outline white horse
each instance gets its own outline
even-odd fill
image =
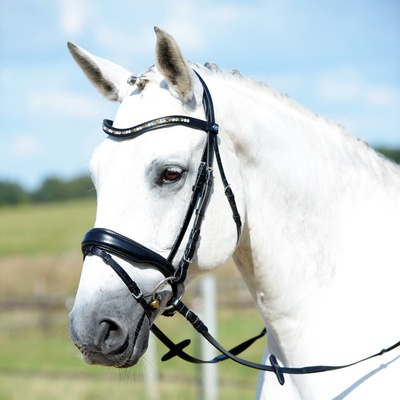
[[[220,127],[218,137],[223,164],[234,193],[243,225],[239,244],[221,180],[216,176],[197,249],[188,271],[188,282],[198,274],[211,271],[233,258],[265,322],[268,334],[268,343],[263,362],[269,364],[268,354],[275,354],[280,366],[342,365],[360,360],[400,341],[400,240],[400,169],[337,125],[307,110],[268,87],[208,64],[204,67],[186,62],[174,38],[156,27],[157,39],[155,65],[139,77],[111,62],[94,56],[73,44],[68,44],[72,55],[95,87],[108,99],[121,102],[112,128],[127,128],[166,115],[182,115],[204,120],[203,87],[195,71],[203,77],[214,100],[216,120]],[[95,227],[108,228],[141,243],[166,258],[172,247],[186,213],[206,137],[205,132],[180,126],[169,126],[129,139],[109,137],[95,150],[89,167],[98,197]],[[71,337],[87,363],[121,367],[133,366],[146,350],[151,324],[162,308],[154,311],[153,318],[146,318],[142,306],[133,299],[115,272],[98,257],[87,256],[71,317]],[[257,396],[263,399],[400,399],[400,347],[390,352],[341,370],[303,375],[285,374],[286,384],[280,385],[273,373],[260,372]],[[121,257],[114,257],[144,293],[151,296],[165,275],[151,265],[126,261]],[[167,284],[156,299],[164,307],[173,294]],[[186,235],[172,263],[175,267],[185,248]]]

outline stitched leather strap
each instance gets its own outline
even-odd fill
[[[157,268],[166,278],[174,275],[175,269],[172,264],[159,254],[132,240],[111,230],[102,228],[94,228],[86,233],[82,241],[82,249],[93,246],[111,253],[129,262],[134,262],[146,264],[149,264]]]

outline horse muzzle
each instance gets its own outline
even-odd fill
[[[147,349],[149,337],[150,323],[146,315],[139,307],[135,307],[141,312],[141,316],[130,316],[120,313],[117,308],[112,314],[112,317],[108,317],[112,313],[92,312],[79,311],[73,310],[70,314],[70,337],[75,346],[80,350],[83,360],[88,364],[92,364],[122,368],[127,368],[135,365]]]

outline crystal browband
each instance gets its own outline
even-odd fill
[[[218,125],[202,120],[185,116],[175,115],[177,116],[168,116],[151,120],[137,126],[122,129],[113,127],[113,121],[105,119],[103,122],[103,131],[107,134],[115,137],[126,138],[134,137],[149,131],[162,128],[169,127],[167,126],[183,125],[191,128],[218,133]]]

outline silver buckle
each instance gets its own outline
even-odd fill
[[[173,276],[170,276],[160,281],[155,288],[152,294],[152,299],[150,303],[151,305],[153,302],[153,308],[159,309],[164,311],[171,310],[175,307],[172,305],[164,307],[165,306],[160,306],[157,297],[157,292],[161,286],[162,286],[168,283],[169,284],[177,279]],[[185,288],[183,283],[179,286],[183,289],[182,290],[179,296],[179,300],[181,300],[185,292]]]

